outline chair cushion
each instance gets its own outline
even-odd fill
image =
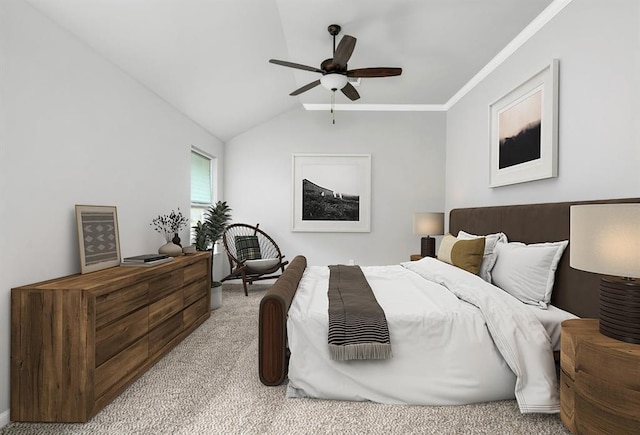
[[[237,255],[238,260],[242,261],[247,260],[254,260],[262,258],[259,244],[257,236],[253,235],[248,235],[246,236],[235,236],[234,240],[236,249]]]
[[[280,261],[278,258],[266,258],[268,259],[263,259],[247,260],[245,263],[250,271],[261,273],[271,269],[278,265]]]

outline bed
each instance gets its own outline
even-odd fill
[[[321,325],[326,309],[326,268],[307,266],[305,258],[299,255],[264,297],[260,307],[259,336],[259,375],[265,385],[281,385],[289,373],[288,396],[433,405],[458,404],[517,398],[522,412],[558,412],[557,386],[552,354],[555,344],[549,342],[548,336],[559,336],[559,322],[568,312],[581,317],[598,317],[598,276],[569,268],[568,248],[557,265],[550,309],[508,307],[509,301],[473,301],[476,306],[457,298],[476,298],[471,294],[449,294],[438,279],[449,279],[449,271],[435,277],[435,282],[420,279],[439,271],[437,259],[400,265],[362,268],[388,318],[394,357],[384,361],[329,362],[326,349],[326,326]],[[449,232],[455,235],[462,231],[481,235],[502,232],[508,236],[509,242],[519,241],[528,244],[569,240],[569,209],[572,204],[615,202],[640,202],[637,198],[622,200],[554,203],[526,205],[455,209],[450,212]],[[506,316],[528,326],[517,328],[522,342],[502,343],[512,339],[509,332],[494,331],[499,320],[486,320],[481,304],[489,312],[496,305],[505,304]],[[448,318],[447,310],[453,309],[457,321],[416,321],[429,326],[421,331],[402,329],[404,320],[424,315],[424,306],[434,306],[429,315],[431,319]],[[483,281],[462,270],[454,279],[465,281],[470,276],[469,288],[481,286]],[[410,283],[410,290],[397,291],[401,283]],[[524,351],[520,356],[509,355],[514,347]],[[561,317],[553,317],[556,308]],[[450,347],[451,342],[463,344]]]

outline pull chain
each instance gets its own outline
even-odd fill
[[[336,125],[335,124],[335,114],[334,110],[335,98],[335,90],[332,90],[331,97],[331,108],[332,120],[332,124]]]
[[[335,104],[336,100],[336,91],[337,90],[333,89],[331,91],[331,119],[334,125],[336,122],[336,113],[334,109]]]

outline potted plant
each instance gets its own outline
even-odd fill
[[[198,221],[195,226],[191,227],[194,231],[194,236],[193,244],[197,251],[207,251],[209,248],[209,243],[205,225],[200,221]]]
[[[179,208],[177,212],[172,210],[170,214],[160,215],[153,219],[150,225],[159,233],[164,237],[167,243],[159,248],[159,253],[171,256],[177,256],[182,255],[182,249],[180,245],[180,239],[178,235],[179,231],[188,224],[188,218],[184,217]]]
[[[213,250],[216,242],[220,239],[231,218],[230,214],[231,210],[227,203],[219,200],[215,205],[210,206],[206,213],[204,222],[199,221],[192,227],[194,231],[194,243],[196,250],[200,251]],[[217,309],[221,304],[222,293],[221,290],[222,282],[212,280],[211,285],[211,309]],[[212,261],[212,270],[213,268],[213,259]]]

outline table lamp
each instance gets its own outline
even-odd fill
[[[444,234],[444,213],[431,212],[421,213],[413,213],[413,233],[419,235],[424,235],[421,239],[421,251],[420,253],[422,257],[436,257],[435,244],[435,238],[429,236]]]
[[[640,343],[640,279],[640,242],[640,204],[599,204],[570,206],[570,266],[576,269],[606,275],[601,277],[600,294],[600,332],[609,337],[631,343]]]

